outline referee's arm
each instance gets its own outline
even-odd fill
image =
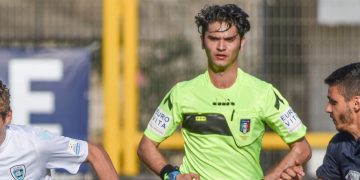
[[[155,173],[160,176],[161,179],[164,179],[163,175],[167,165],[168,166],[165,158],[164,158],[158,149],[159,143],[154,141],[153,141],[144,135],[143,136],[139,144],[137,152],[140,159]],[[200,178],[198,174],[194,173],[187,173],[183,174],[177,174],[175,178],[179,180],[180,179],[186,179],[199,180]]]
[[[291,179],[296,177],[300,179],[301,179],[304,174],[302,167],[311,157],[312,153],[311,152],[311,148],[305,137],[302,138],[292,143],[289,143],[290,151],[281,161],[275,168],[266,175],[265,180],[269,179]]]
[[[162,155],[158,149],[159,143],[153,141],[144,135],[143,136],[139,144],[137,151],[137,153],[139,157],[152,171],[158,175],[160,175],[160,172],[163,167],[167,164],[164,157]]]

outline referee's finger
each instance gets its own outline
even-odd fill
[[[194,173],[190,173],[190,174],[192,178],[192,180],[200,180],[200,176],[199,175]]]

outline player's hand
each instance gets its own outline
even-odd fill
[[[200,176],[198,174],[192,173],[188,173],[190,174],[180,174],[176,176],[176,180],[200,180]]]
[[[296,161],[294,166],[289,167],[282,172],[280,176],[280,180],[294,180],[292,179],[298,180],[302,180],[303,176],[305,176],[305,174],[302,165]]]

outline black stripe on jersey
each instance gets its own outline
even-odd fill
[[[197,114],[193,113],[195,114],[183,114],[183,121],[182,128],[184,128],[189,131],[193,133],[202,134],[216,134],[230,136],[232,135],[225,118],[222,114],[212,114],[208,113],[204,114]]]
[[[171,92],[165,99],[163,104],[168,103],[168,107],[171,112],[173,106],[171,100],[170,95],[171,97]]]
[[[283,105],[284,103],[284,102],[275,92],[274,90],[275,97],[275,99],[276,97],[274,106],[278,111],[280,108],[280,101]]]

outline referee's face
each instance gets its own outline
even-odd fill
[[[342,95],[338,86],[330,86],[328,89],[328,102],[326,108],[326,112],[330,114],[330,116],[332,119],[337,130],[348,131],[349,133],[349,130],[354,128],[355,123],[354,118],[354,113],[352,110],[352,100],[348,101],[346,101],[344,97]]]
[[[208,58],[208,64],[211,70],[215,72],[222,72],[231,69],[237,68],[237,60],[239,52],[241,48],[244,44],[245,40],[241,38],[235,26],[231,26],[224,22],[214,22],[209,24],[207,30],[202,37],[202,46],[206,53]]]

